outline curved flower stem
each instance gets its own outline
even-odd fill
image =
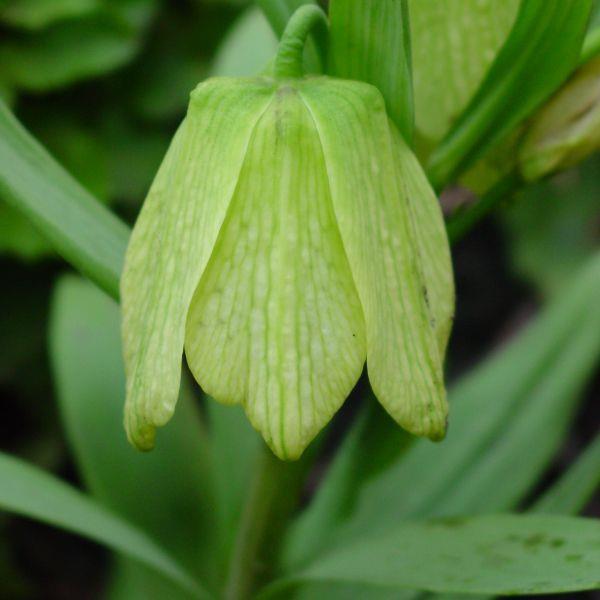
[[[327,31],[327,18],[324,12],[316,5],[304,5],[295,12],[290,19],[283,33],[275,60],[274,67],[274,75],[278,78],[298,78],[304,76],[304,49],[308,35],[313,29],[320,34],[316,36],[317,43],[322,42],[325,38],[322,31]]]
[[[255,0],[255,2],[262,11],[277,37],[281,37],[289,20],[296,9],[304,4],[317,4],[317,0]],[[319,38],[317,30],[309,36],[305,50],[304,63],[309,72],[321,73],[325,71],[326,67],[326,61],[327,41],[326,36]]]
[[[291,514],[296,507],[305,478],[315,455],[314,449],[306,452],[300,460],[293,462],[284,462],[275,457],[264,444],[256,465],[253,479],[237,535],[224,596],[228,600],[248,600],[256,589],[268,581],[276,562],[277,553],[283,530]]]

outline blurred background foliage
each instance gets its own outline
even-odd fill
[[[189,92],[201,79],[213,74],[239,75],[257,73],[272,55],[276,40],[262,13],[247,0],[0,0],[0,96],[9,104],[22,122],[88,190],[132,223],[171,138],[186,109]],[[519,192],[454,248],[459,302],[450,355],[450,375],[457,376],[522,326],[545,299],[550,298],[600,244],[600,159],[592,156],[585,164]],[[58,275],[68,269],[24,219],[0,199],[0,262],[3,279],[0,306],[0,393],[3,410],[0,426],[0,449],[22,456],[73,481],[79,481],[59,421],[50,374],[47,333],[51,292]],[[0,598],[39,598],[76,598],[96,597],[104,582],[106,554],[93,544],[34,522],[0,517]],[[463,108],[472,90],[448,96],[448,104],[440,111],[426,84],[436,77],[423,71],[415,78],[416,117],[423,153],[443,135],[451,118]],[[599,376],[590,385],[575,428],[555,464],[564,466],[591,439],[599,409],[592,404],[600,393]],[[501,28],[510,28],[517,2],[504,2],[498,17],[500,36],[488,35],[489,53],[467,52],[473,63],[459,67],[477,74],[486,71],[502,38]],[[418,23],[414,55],[416,67],[432,38],[443,40],[427,23]],[[337,422],[341,428],[355,409],[350,402]],[[448,208],[457,197],[453,189],[441,199]],[[469,197],[459,190],[460,202]]]

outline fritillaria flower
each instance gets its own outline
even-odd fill
[[[360,376],[366,361],[371,386],[380,403],[401,426],[415,434],[440,440],[445,434],[447,411],[442,365],[453,312],[453,283],[448,244],[438,203],[420,166],[389,118],[380,92],[366,83],[302,75],[301,46],[292,23],[283,39],[271,74],[253,78],[213,78],[193,90],[188,112],[174,138],[149,193],[132,234],[122,280],[123,334],[127,378],[126,427],[130,441],[143,451],[154,446],[156,428],[171,419],[178,395],[183,350],[192,374],[205,392],[224,404],[242,404],[249,419],[278,457],[295,460],[341,406]]]

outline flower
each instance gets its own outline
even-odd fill
[[[453,312],[453,282],[448,244],[439,205],[417,161],[388,117],[379,91],[365,83],[299,75],[281,50],[272,75],[253,78],[214,78],[199,85],[191,95],[190,106],[160,168],[132,233],[121,284],[124,352],[127,377],[126,428],[131,443],[143,450],[153,447],[156,429],[171,418],[178,394],[183,349],[192,373],[205,392],[224,404],[242,404],[251,422],[279,458],[295,459],[338,410],[360,376],[366,360],[370,382],[377,398],[399,425],[416,434],[440,440],[445,434],[447,411],[442,365]]]

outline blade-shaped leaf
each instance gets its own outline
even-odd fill
[[[189,390],[184,386],[176,416],[162,434],[160,447],[150,454],[140,454],[127,443],[122,421],[125,398],[125,386],[120,335],[120,316],[117,304],[88,282],[69,276],[59,282],[53,299],[50,328],[51,356],[62,420],[79,469],[88,488],[100,502],[150,533],[191,571],[208,578],[213,575],[216,565],[212,562],[215,530],[211,513],[215,505],[213,494],[213,474],[208,458],[208,440]]]
[[[139,49],[141,40],[125,27],[106,15],[93,16],[95,17],[63,21],[50,26],[38,33],[5,39],[0,46],[0,76],[17,87],[33,91],[45,91],[66,85],[79,80],[100,75],[118,68],[133,59]]]
[[[459,0],[439,0],[433,1],[409,0],[417,138],[417,148],[422,155],[427,154],[443,137],[474,95],[507,37],[515,20],[521,0]]]
[[[122,221],[96,200],[77,183],[22,126],[0,100],[0,197],[25,215],[52,244],[58,253],[113,297],[117,298],[120,273],[130,230]]]
[[[331,26],[329,61],[329,71],[334,75],[346,79],[361,80],[374,85],[379,88],[385,100],[388,113],[402,133],[406,141],[411,144],[414,124],[410,48],[410,26],[408,16],[408,0],[331,0],[329,8]]]
[[[211,75],[228,76],[253,76],[263,69],[276,53],[277,47],[277,40],[263,13],[255,7],[250,7],[237,19],[218,48],[214,58],[211,70]]]
[[[145,533],[92,500],[74,488],[39,469],[19,459],[0,453],[0,509],[47,523],[86,537],[105,545],[156,570],[178,584],[201,597],[209,597],[189,575],[159,546]]]
[[[4,5],[0,4],[0,20],[13,26],[36,30],[46,27],[54,22],[89,14],[101,7],[101,0],[22,0],[16,1],[12,0]]]
[[[525,118],[563,82],[578,62],[593,0],[529,0],[522,3],[513,29],[474,97],[441,143],[432,154],[429,163],[429,174],[435,188],[442,188],[473,163],[498,142]]]
[[[493,594],[514,595],[530,593],[556,593],[597,588],[600,559],[600,521],[573,517],[537,515],[499,515],[457,519],[443,519],[425,522],[406,522],[379,536],[367,538],[314,560],[306,569],[266,589],[260,597],[273,597],[289,590],[289,586],[308,581],[333,581],[384,586],[397,589],[416,589],[464,594]]]

